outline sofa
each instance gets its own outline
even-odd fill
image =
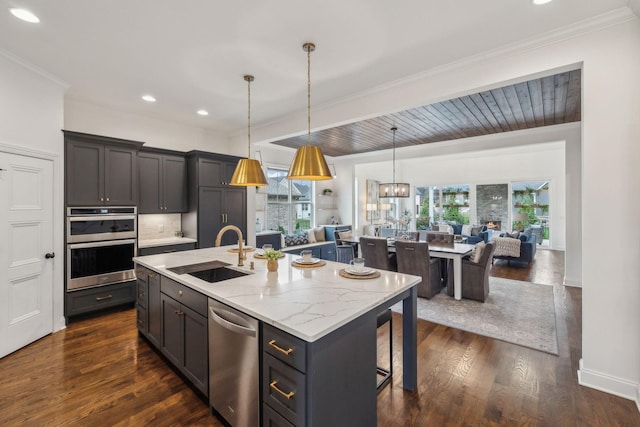
[[[506,260],[510,263],[512,261],[517,262],[526,263],[530,266],[531,262],[534,260],[536,252],[536,237],[531,227],[529,227],[515,237],[521,241],[520,248],[520,256],[518,257],[499,255],[494,255],[494,259],[499,259]],[[501,233],[499,237],[512,237],[506,233]]]
[[[453,235],[461,235],[462,237],[468,239],[466,243],[471,244],[476,244],[483,240],[487,244],[489,240],[488,238],[489,234],[486,225],[478,226],[470,226],[471,230],[466,233],[463,233],[464,224],[451,224],[453,231]]]

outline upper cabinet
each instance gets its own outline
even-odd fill
[[[198,186],[204,186],[214,187],[217,186],[228,186],[237,164],[237,158],[232,158],[228,156],[231,160],[221,160],[198,157]]]
[[[138,213],[144,214],[159,213],[182,213],[187,211],[187,173],[185,157],[181,153],[162,150],[143,149],[138,155],[139,181],[139,192]]]
[[[66,154],[65,158],[66,202],[67,206],[99,206],[103,205],[120,206],[138,205],[138,193],[137,152],[144,143],[68,131],[63,131],[65,136]]]
[[[247,218],[246,188],[228,185],[240,157],[197,151],[187,152],[188,174],[188,195],[189,213],[183,216],[182,229],[186,236],[198,239],[198,248],[213,247],[218,232],[227,225],[234,225],[239,227],[246,241]],[[237,235],[231,231],[222,236],[221,245],[237,244]]]

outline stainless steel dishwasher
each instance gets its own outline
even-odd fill
[[[259,321],[241,312],[210,298],[208,306],[209,310],[208,320],[209,332],[209,385],[210,405],[234,427],[251,426],[258,426],[260,421],[259,380]]]

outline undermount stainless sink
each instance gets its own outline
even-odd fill
[[[166,269],[177,274],[188,274],[211,283],[214,283],[248,275],[251,273],[249,273],[233,269],[226,267],[232,264],[217,260],[207,262],[170,268]]]

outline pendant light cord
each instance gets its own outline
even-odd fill
[[[253,78],[247,78],[248,90],[248,158],[250,158],[251,144],[251,92],[250,88],[251,82]]]
[[[308,105],[307,109],[308,115],[308,145],[310,145],[311,137],[311,85],[310,62],[311,48],[310,46],[306,48],[307,52],[308,78],[307,84],[308,88]]]
[[[395,186],[395,159],[396,139],[396,133],[397,129],[396,127],[392,127],[391,129],[393,133],[393,173],[392,190],[394,194],[396,189]]]

